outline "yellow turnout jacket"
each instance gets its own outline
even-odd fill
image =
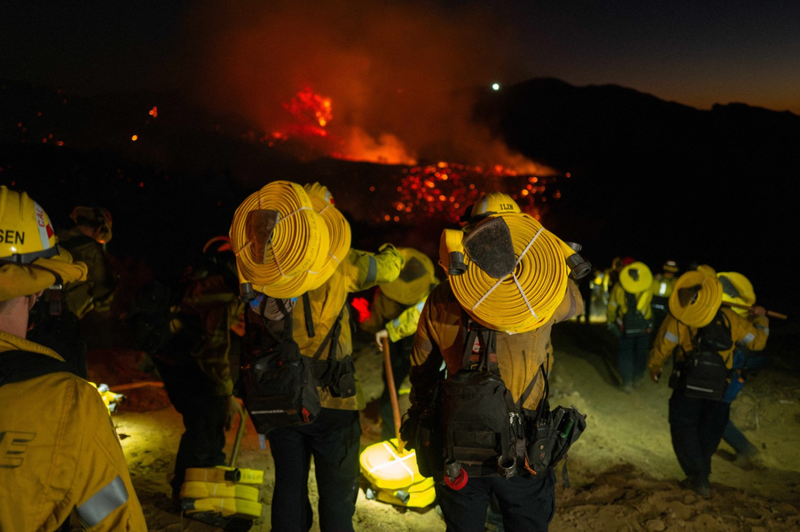
[[[422,313],[413,345],[410,376],[414,401],[423,402],[439,377],[439,369],[443,360],[446,365],[448,375],[453,375],[461,369],[464,355],[462,324],[464,313],[453,293],[447,280],[437,286],[430,294]],[[547,372],[551,371],[553,360],[553,348],[550,337],[553,325],[583,312],[583,301],[575,282],[569,281],[564,298],[550,320],[534,330],[523,333],[513,334],[497,331],[496,336],[497,359],[501,378],[512,395],[512,399],[516,402],[549,358],[549,367],[542,368]],[[544,380],[540,377],[522,406],[529,410],[536,410],[544,392]]]
[[[320,287],[308,293],[314,336],[309,338],[304,297],[299,297],[292,312],[293,320],[293,336],[304,356],[313,357],[329,332],[341,314],[341,328],[337,345],[337,361],[352,353],[352,334],[350,324],[349,310],[345,306],[349,294],[367,289],[379,284],[389,282],[397,278],[403,265],[403,259],[399,252],[391,245],[384,245],[378,254],[351,249],[345,259],[326,282]],[[359,410],[365,408],[365,400],[357,380],[357,395],[349,398],[336,398],[331,396],[325,388],[319,388],[321,407],[348,410]],[[330,341],[318,358],[325,361],[330,351]]]
[[[651,373],[660,371],[664,363],[672,354],[676,347],[681,347],[676,352],[676,361],[686,361],[686,353],[691,353],[694,349],[692,340],[698,332],[698,328],[686,326],[670,314],[667,315],[658,332],[651,352],[649,366]],[[733,345],[730,349],[720,353],[723,357],[729,370],[732,366],[732,355],[737,343],[753,351],[758,351],[764,349],[769,333],[769,321],[767,317],[761,316],[752,319],[740,317],[730,308],[722,306],[721,311],[730,319]]]
[[[74,509],[86,528],[94,531],[147,531],[144,516],[132,484],[121,446],[105,405],[96,389],[83,379],[69,373],[52,373],[23,381],[0,386],[0,531],[56,531]],[[15,350],[30,351],[63,360],[52,350],[0,330],[0,365],[4,352]]]
[[[628,309],[626,292],[618,281],[612,289],[607,307],[607,320],[609,324],[614,323],[618,318],[620,319],[627,314]],[[652,316],[651,303],[653,296],[653,292],[649,288],[636,294],[637,308],[642,314],[644,318],[649,320]]]

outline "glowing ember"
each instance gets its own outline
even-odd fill
[[[405,169],[397,187],[398,199],[391,204],[393,213],[402,212],[408,220],[416,215],[427,216],[443,216],[452,221],[457,221],[464,213],[468,206],[474,204],[484,190],[496,190],[505,192],[515,199],[523,211],[539,218],[537,199],[544,200],[542,195],[546,190],[544,178],[520,176],[514,171],[497,165],[487,169],[477,166],[471,166],[453,163],[441,162],[435,165],[416,166]],[[382,217],[383,221],[399,221],[399,216],[384,213]]]
[[[153,117],[153,118],[157,118],[158,114],[157,106],[153,106],[153,108],[149,111],[149,115]]]

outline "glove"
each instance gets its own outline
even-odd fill
[[[412,405],[404,415],[400,427],[400,437],[405,443],[405,449],[414,449],[415,447],[417,434],[419,426],[419,417],[423,410],[422,405]]]
[[[651,370],[650,372],[651,378],[653,382],[658,383],[661,375],[661,370]]]
[[[608,329],[615,337],[620,338],[622,337],[622,332],[618,325],[615,323],[611,323],[608,325]]]
[[[234,418],[238,415],[241,416],[243,415],[243,410],[241,405],[237,399],[232,395],[227,398],[226,408],[225,423],[225,430],[227,431],[231,430],[233,423]]]

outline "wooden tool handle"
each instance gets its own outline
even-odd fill
[[[386,380],[389,392],[393,414],[393,418],[395,427],[395,433],[398,444],[398,449],[401,453],[405,444],[400,437],[400,430],[401,418],[399,410],[399,403],[396,390],[391,362],[389,339],[383,338],[383,345],[385,372]]]
[[[723,300],[722,304],[734,308],[738,308],[750,310],[754,307],[725,301]],[[766,316],[784,320],[788,319],[788,316],[783,314],[772,311],[766,310]]]

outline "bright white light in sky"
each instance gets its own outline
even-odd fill
[[[498,83],[494,83],[492,86],[492,89],[496,91],[499,90],[500,86]]]

